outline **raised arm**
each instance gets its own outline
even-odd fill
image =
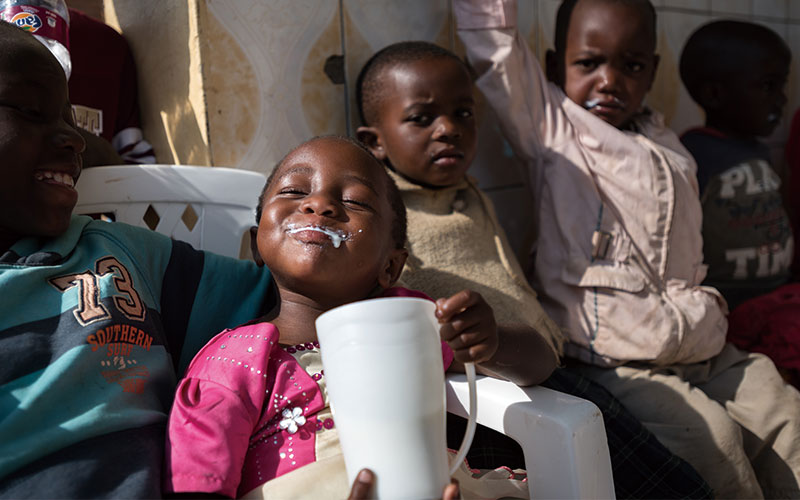
[[[569,126],[560,107],[566,98],[562,91],[547,81],[539,63],[517,30],[517,0],[455,0],[454,5],[459,35],[466,47],[468,60],[479,75],[476,84],[492,107],[500,120],[505,137],[510,141],[517,154],[528,160],[537,158],[540,151],[556,137],[563,136],[560,129]]]

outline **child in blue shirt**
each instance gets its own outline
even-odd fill
[[[715,287],[724,295],[730,308],[728,340],[741,349],[766,354],[773,360],[785,379],[800,388],[800,285],[792,282],[793,232],[782,195],[782,180],[774,168],[769,147],[758,139],[770,135],[780,122],[787,99],[784,90],[789,72],[791,52],[782,38],[767,27],[742,21],[720,20],[701,26],[688,39],[681,56],[681,76],[692,97],[706,112],[705,126],[685,132],[681,140],[697,161],[697,175],[703,212],[703,251],[708,270],[705,284]]]
[[[49,51],[29,34],[0,21],[0,168],[3,174],[0,197],[0,353],[0,497],[129,498],[159,498],[166,417],[171,404],[178,371],[214,333],[255,316],[272,303],[269,272],[252,264],[196,251],[188,245],[147,230],[70,215],[78,197],[74,186],[80,176],[84,142],[75,127],[63,70]]]

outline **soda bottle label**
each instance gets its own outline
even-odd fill
[[[60,16],[54,12],[41,7],[27,5],[10,7],[1,12],[2,19],[17,26],[30,33],[55,40],[69,49],[68,34],[68,23]]]

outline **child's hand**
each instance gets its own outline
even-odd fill
[[[373,489],[375,481],[375,475],[370,469],[362,469],[356,477],[352,486],[348,500],[358,500],[374,498]],[[460,493],[457,480],[451,478],[451,481],[443,490],[442,500],[456,500],[460,497]]]
[[[444,298],[436,300],[436,314],[440,324],[440,337],[453,349],[456,360],[463,363],[470,362],[480,363],[490,360],[497,351],[499,343],[497,327],[492,309],[479,293],[469,290],[464,290],[448,298]]]

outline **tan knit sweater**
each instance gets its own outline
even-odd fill
[[[560,330],[542,309],[533,290],[528,284],[497,219],[492,203],[477,187],[474,180],[467,177],[457,185],[435,190],[416,185],[390,171],[400,190],[408,212],[408,243],[409,257],[400,280],[404,286],[421,291],[434,298],[448,297],[464,289],[474,290],[481,294],[493,310],[498,324],[523,324],[532,327],[544,337],[556,353],[561,353],[562,337]]]

